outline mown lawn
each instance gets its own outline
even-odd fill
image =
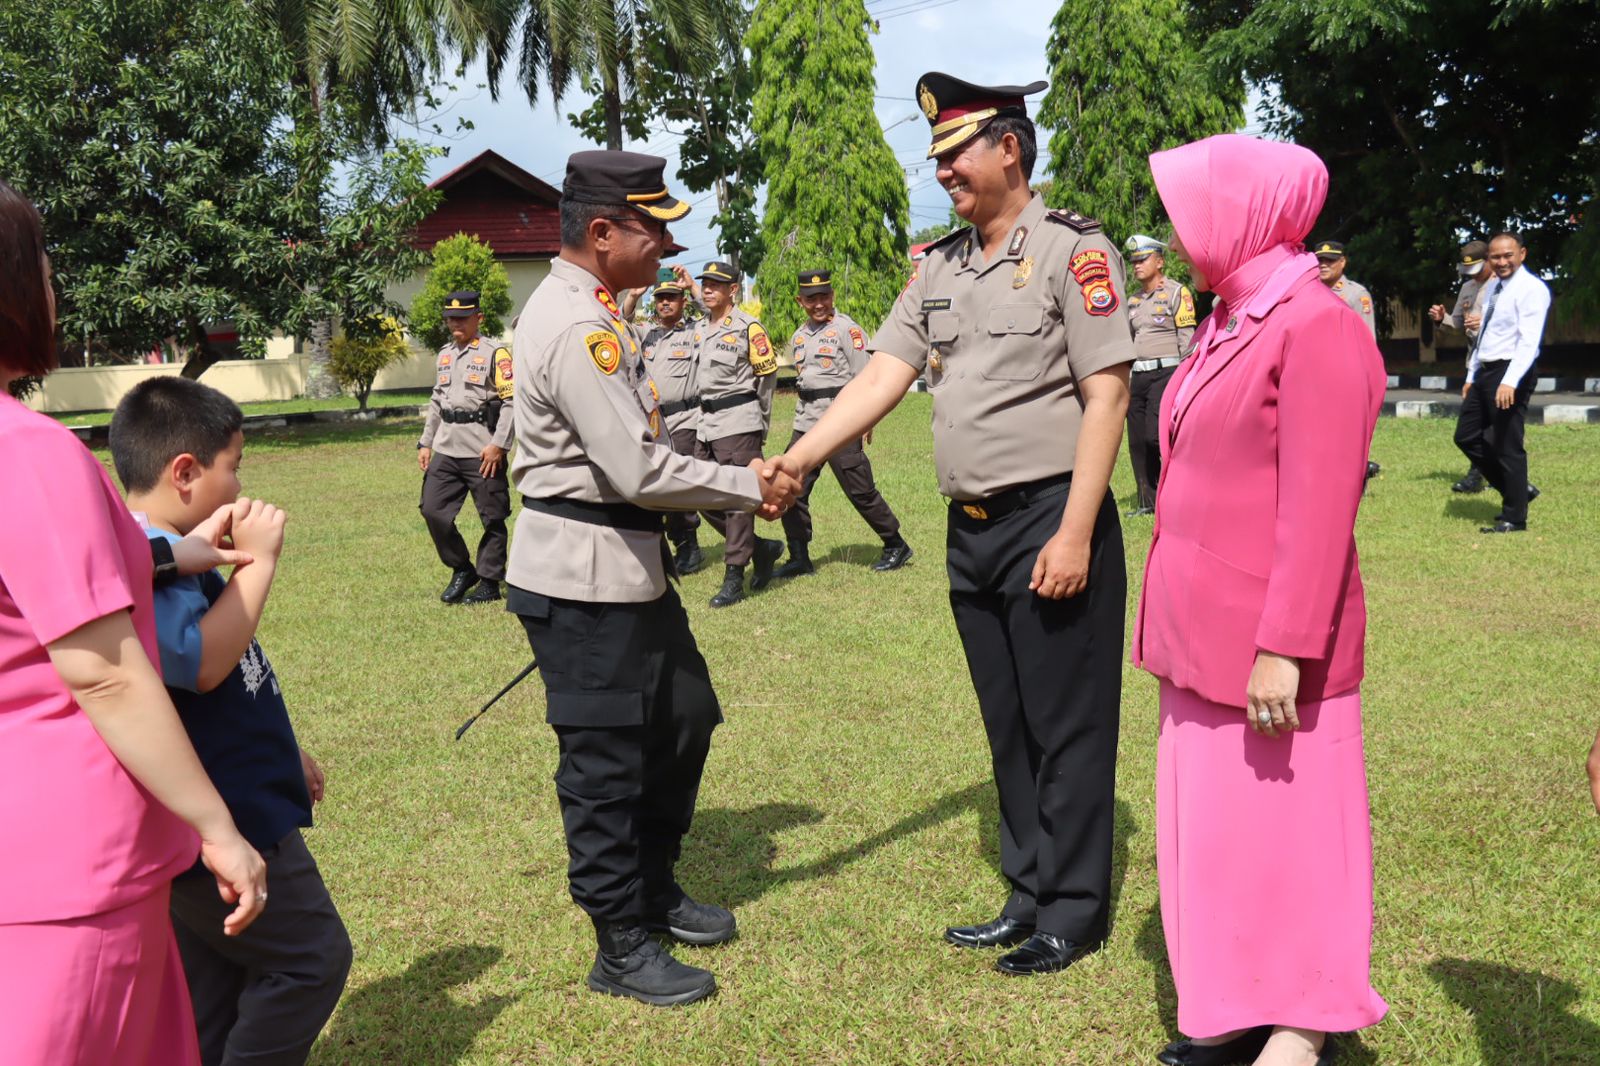
[[[695,895],[736,908],[743,935],[731,945],[680,952],[716,972],[722,991],[707,1004],[664,1012],[582,989],[594,947],[588,922],[566,896],[564,847],[552,784],[555,755],[537,680],[520,687],[457,744],[452,730],[529,660],[519,625],[500,610],[445,608],[435,598],[445,579],[418,515],[412,424],[361,425],[249,438],[245,487],[290,512],[290,544],[263,630],[305,745],[325,763],[330,785],[310,840],[353,935],[358,956],[346,997],[312,1060],[320,1066],[473,1063],[1146,1063],[1173,1033],[1174,1009],[1157,912],[1154,840],[1155,682],[1128,667],[1122,718],[1113,934],[1107,949],[1060,976],[1019,981],[992,972],[992,956],[951,950],[938,937],[946,923],[991,917],[1003,900],[987,752],[944,590],[942,504],[933,487],[928,397],[913,394],[880,430],[871,451],[882,486],[919,554],[909,569],[884,576],[866,570],[879,547],[826,474],[815,498],[821,573],[720,612],[704,604],[720,580],[720,542],[711,568],[684,581],[684,597],[725,706],[680,877]],[[1480,537],[1497,499],[1453,496],[1447,486],[1464,470],[1445,422],[1383,421],[1373,453],[1385,466],[1361,512],[1360,537],[1372,615],[1365,697],[1377,864],[1376,986],[1392,1006],[1388,1020],[1345,1046],[1344,1063],[1592,1063],[1600,1060],[1600,828],[1581,771],[1600,714],[1595,653],[1600,644],[1600,429],[1560,426],[1528,429],[1534,479],[1543,489],[1528,536]],[[1125,534],[1135,592],[1151,526],[1129,521]],[[792,400],[780,398],[774,442],[787,440]],[[1120,496],[1132,490],[1125,460],[1114,484]]]

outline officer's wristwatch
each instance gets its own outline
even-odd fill
[[[153,578],[155,586],[161,586],[176,580],[180,575],[171,543],[163,537],[151,537],[149,541],[154,564],[154,573]]]
[[[419,441],[416,445],[417,450],[424,450],[427,446],[420,442]]]

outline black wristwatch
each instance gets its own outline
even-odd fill
[[[170,583],[180,576],[171,543],[165,537],[151,537],[149,541],[154,564],[154,585],[161,586]]]

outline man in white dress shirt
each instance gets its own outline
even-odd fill
[[[1524,418],[1535,380],[1532,374],[1551,300],[1549,288],[1523,265],[1527,253],[1518,235],[1502,231],[1490,241],[1488,258],[1493,277],[1485,287],[1481,315],[1465,315],[1465,326],[1478,329],[1478,341],[1469,361],[1463,411],[1454,437],[1457,446],[1502,496],[1502,510],[1491,525],[1480,528],[1485,534],[1525,531],[1528,503],[1538,490],[1530,489],[1524,445]]]

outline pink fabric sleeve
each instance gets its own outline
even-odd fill
[[[41,644],[48,644],[90,622],[134,605],[129,575],[121,553],[112,507],[126,512],[99,463],[69,431],[56,425],[28,425],[6,435],[7,458],[0,466],[0,497],[6,504],[5,522],[0,525],[0,568],[8,592]]]
[[[1298,659],[1324,659],[1329,653],[1335,615],[1341,604],[1354,548],[1354,522],[1361,497],[1375,416],[1372,364],[1382,361],[1374,340],[1357,315],[1344,306],[1330,306],[1319,309],[1289,335],[1278,387],[1278,500],[1272,566],[1256,639],[1257,648]]]

